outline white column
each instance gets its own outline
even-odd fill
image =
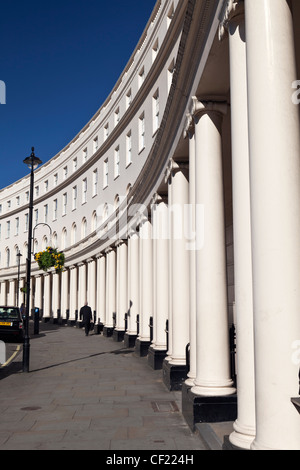
[[[113,319],[113,315],[116,311],[116,255],[115,251],[111,246],[106,252],[107,261],[106,284],[106,315],[105,328],[112,329],[114,325]]]
[[[135,231],[131,231],[129,235],[128,244],[128,310],[128,321],[127,334],[130,336],[137,336],[137,316],[139,313],[139,239],[138,235]]]
[[[69,308],[69,269],[64,269],[61,274],[61,304],[60,302],[61,316],[64,319],[68,318],[67,317],[67,311]]]
[[[77,286],[78,282],[77,275],[78,277],[77,267],[75,266],[71,266],[70,269],[70,305],[69,320],[71,321],[75,321],[76,319],[76,312],[78,309],[78,297]]]
[[[189,256],[188,245],[189,241],[186,235],[186,219],[189,200],[188,166],[179,164],[172,161],[171,176],[170,174],[171,182],[170,188],[172,205],[169,207],[170,223],[171,251],[172,260],[171,273],[171,296],[172,320],[169,330],[169,335],[171,338],[172,349],[169,364],[181,366],[186,364],[186,347],[189,341]]]
[[[80,312],[80,309],[84,306],[87,301],[87,283],[86,268],[86,264],[84,263],[79,263],[78,266],[78,275],[79,279],[78,288],[78,321],[82,321],[81,320],[79,316]]]
[[[97,285],[96,289],[97,295],[97,323],[99,319],[102,324],[106,323],[105,322],[106,314],[106,259],[105,255],[101,254],[97,259]]]
[[[197,331],[197,374],[192,392],[197,395],[210,396],[224,396],[234,394],[235,390],[231,377],[230,370],[229,336],[227,294],[225,226],[224,204],[221,129],[223,108],[219,104],[209,103],[201,103],[194,97],[195,142],[196,146],[196,205],[204,207],[204,227],[202,227],[203,221],[198,217],[201,213],[197,208],[196,217],[197,238],[204,229],[204,243],[202,248],[196,251],[196,279],[197,295],[196,299]]]
[[[51,275],[48,273],[44,275],[44,298],[43,313],[43,317],[46,318],[50,318],[51,316]]]
[[[251,444],[255,437],[255,398],[254,365],[253,314],[252,287],[251,219],[250,212],[250,192],[248,132],[246,56],[244,9],[240,5],[230,12],[231,16],[229,24],[231,108],[232,158],[233,223],[234,237],[235,302],[236,326],[236,354],[238,403],[238,417],[234,425],[234,431],[229,438],[232,444],[241,448],[249,450]]]
[[[153,311],[153,281],[152,274],[153,276],[152,265],[152,226],[148,216],[141,221],[139,234],[140,236],[140,305],[141,305],[139,321],[139,340],[142,342],[150,342],[150,330],[149,326],[150,322],[150,317],[152,317]]]
[[[256,437],[252,445],[252,449],[291,450],[300,450],[300,416],[289,399],[299,394],[299,362],[293,359],[293,345],[299,340],[300,328],[300,174],[299,109],[292,101],[292,83],[298,78],[296,72],[292,17],[288,2],[284,0],[245,0],[246,29],[249,132],[250,154],[250,182],[253,272],[253,296],[254,318],[256,408]]]
[[[8,301],[8,305],[15,306],[15,301],[16,303],[15,296],[15,281],[14,279],[9,281],[9,290]]]
[[[0,296],[1,305],[6,305],[6,281],[2,281],[1,284],[1,298]],[[20,288],[22,287],[20,284]]]
[[[197,347],[196,338],[196,239],[192,237],[192,231],[195,233],[196,221],[196,182],[195,167],[196,163],[194,126],[191,115],[187,115],[187,126],[185,132],[185,137],[188,137],[189,141],[189,223],[190,237],[191,237],[189,254],[190,260],[190,308],[189,317],[190,329],[189,333],[190,347],[190,369],[188,373],[188,377],[185,383],[189,386],[193,386],[196,375],[196,351]]]
[[[127,278],[128,267],[127,264],[127,245],[124,240],[120,240],[117,244],[117,292],[116,299],[117,303],[116,312],[116,331],[125,331],[125,315],[128,310],[128,302],[127,297],[128,293]]]
[[[56,319],[58,318],[58,311],[60,304],[60,274],[59,274],[55,272],[52,275],[52,317]]]
[[[88,271],[87,282],[87,299],[88,303],[92,310],[93,315],[94,315],[94,311],[96,311],[96,260],[92,259],[88,259],[87,262]]]
[[[153,315],[153,325],[154,329],[152,346],[155,351],[166,351],[167,347],[166,336],[166,321],[168,317],[169,305],[169,293],[168,289],[169,285],[169,235],[168,212],[168,207],[165,200],[161,196],[157,196],[152,208],[153,231],[154,257],[153,265],[154,269],[153,281],[155,294],[154,298]]]
[[[40,275],[35,277],[35,294],[34,303],[34,307],[41,309],[42,307],[42,276]]]

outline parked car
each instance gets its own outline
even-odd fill
[[[24,335],[24,328],[22,316],[19,308],[17,307],[4,306],[0,306],[0,338],[9,337],[15,339],[20,342],[23,341]]]

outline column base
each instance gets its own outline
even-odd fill
[[[103,325],[102,323],[98,323],[94,325],[94,334],[96,335],[100,335],[101,333],[102,331],[103,333]]]
[[[114,329],[113,334],[113,340],[117,342],[122,342],[124,339],[125,334],[125,330],[118,330]]]
[[[76,325],[76,321],[77,320],[73,319],[74,320],[71,319],[67,320],[67,326],[71,327],[75,327]]]
[[[165,385],[169,391],[178,391],[182,390],[183,384],[187,378],[188,370],[187,365],[172,365],[168,360],[164,360],[162,368],[163,370],[163,381]]]
[[[192,431],[194,431],[196,423],[211,423],[233,421],[237,420],[237,395],[223,396],[202,396],[196,395],[191,391],[191,387],[184,383],[182,387],[182,412],[185,419]]]
[[[124,338],[124,344],[126,348],[133,348],[135,347],[135,343],[137,338],[137,335],[125,333]]]
[[[229,436],[224,436],[224,442],[223,440],[222,450],[231,450],[229,451],[237,450],[241,451],[244,450],[244,451],[248,449],[241,448],[237,446],[236,446],[230,442]]]
[[[103,336],[108,337],[112,337],[113,335],[114,328],[112,327],[108,327],[104,326],[103,329]]]
[[[148,355],[148,351],[151,344],[151,342],[149,341],[141,341],[138,337],[135,342],[135,351],[136,355],[141,356],[139,357],[144,357]]]
[[[163,362],[166,356],[167,352],[167,350],[158,350],[153,348],[155,347],[151,346],[150,347],[148,351],[148,363],[150,367],[155,370],[161,370],[163,366]]]

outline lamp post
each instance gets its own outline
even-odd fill
[[[23,372],[29,372],[30,343],[29,332],[29,319],[30,297],[30,284],[31,272],[32,230],[33,201],[34,177],[34,171],[42,161],[36,157],[34,153],[34,147],[32,147],[32,152],[30,156],[26,158],[23,162],[27,165],[30,170],[30,188],[29,211],[28,240],[28,248],[26,264],[26,294],[25,327],[25,332],[23,348]]]
[[[20,262],[22,255],[20,252],[19,248],[18,250],[17,256],[18,260],[18,273],[17,290],[17,297],[16,306],[19,307],[19,297],[20,281]]]

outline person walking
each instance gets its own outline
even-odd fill
[[[83,323],[85,330],[85,335],[88,336],[91,326],[92,316],[92,312],[91,307],[89,307],[87,301],[84,306],[80,309],[80,317],[83,321]]]

